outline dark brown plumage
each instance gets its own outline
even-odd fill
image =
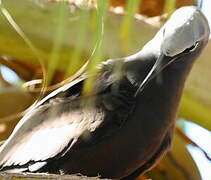
[[[0,163],[1,171],[22,172],[38,172],[61,173],[69,174],[76,173],[81,173],[85,175],[92,176],[100,175],[109,178],[122,178],[127,176],[135,171],[142,173],[152,167],[157,161],[168,149],[171,143],[177,109],[185,81],[194,61],[199,55],[205,46],[207,42],[209,34],[209,28],[206,20],[202,13],[196,7],[186,7],[176,11],[173,16],[161,29],[157,34],[141,51],[134,55],[127,57],[114,60],[109,60],[100,65],[101,71],[95,76],[96,80],[91,95],[85,96],[82,95],[82,89],[85,79],[92,75],[85,74],[74,81],[66,85],[55,91],[45,98],[33,109],[24,116],[17,126],[12,134],[0,149]],[[121,73],[117,72],[114,68],[121,64]],[[184,18],[180,22],[180,18]],[[178,18],[179,22],[175,22]]]

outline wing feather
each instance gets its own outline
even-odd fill
[[[102,117],[103,111],[96,110],[95,108],[84,107],[83,110],[80,106],[80,113],[78,109],[80,105],[78,105],[78,108],[74,107],[69,103],[59,103],[53,106],[61,107],[63,105],[64,109],[59,109],[53,116],[47,111],[40,111],[38,116],[36,113],[26,122],[31,121],[36,122],[36,117],[39,123],[41,121],[38,119],[46,119],[40,123],[34,124],[33,129],[29,126],[23,128],[23,126],[18,129],[15,134],[14,133],[15,138],[11,138],[1,147],[0,160],[0,164],[6,167],[14,165],[18,165],[22,166],[32,161],[44,161],[55,156],[59,153],[63,151],[68,145],[71,141],[74,142],[87,130],[91,132],[99,126],[103,119]],[[65,108],[69,112],[65,112]],[[48,108],[52,108],[50,105]],[[102,118],[98,118],[99,115]],[[53,108],[56,109],[56,107]]]
[[[78,139],[83,137],[84,133],[91,132],[96,132],[96,129],[105,125],[105,121],[120,125],[124,122],[132,108],[133,108],[135,88],[127,78],[128,77],[121,77],[121,80],[114,75],[105,68],[96,81],[98,83],[96,86],[96,92],[97,96],[86,97],[88,101],[86,102],[95,102],[93,106],[85,106],[80,98],[68,98],[76,93],[80,94],[81,88],[73,93],[71,92],[75,86],[82,86],[82,82],[87,78],[87,74],[66,85],[53,92],[41,101],[23,117],[14,130],[12,134],[0,148],[0,167],[3,168],[12,167],[15,165],[26,167],[25,165],[28,165],[28,169],[32,169],[44,165],[45,163],[38,164],[33,167],[32,164],[38,162],[43,162],[48,159],[54,157],[65,150],[65,148],[70,149]],[[110,126],[111,127],[106,126],[106,131],[102,131],[108,134],[113,131],[114,125]],[[61,101],[54,101],[58,96]],[[63,98],[59,95],[66,93]]]

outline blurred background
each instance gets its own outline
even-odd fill
[[[2,0],[0,3],[0,140],[3,141],[9,136],[16,124],[29,108],[47,94],[68,82],[73,80],[86,70],[93,71],[96,64],[109,58],[115,58],[130,55],[141,49],[146,42],[150,40],[175,9],[187,5],[196,5],[200,6],[211,25],[211,0],[198,1],[192,0],[112,0],[108,1],[98,0],[69,0],[65,1],[59,0],[19,0],[17,4],[12,0]],[[172,150],[163,159],[154,169],[144,175],[139,177],[139,179],[174,180],[182,179],[201,180],[211,180],[211,174],[211,85],[211,39],[206,49],[195,64],[186,84],[185,91],[180,106]]]

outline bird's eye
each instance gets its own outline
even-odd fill
[[[197,47],[198,46],[198,42],[197,41],[194,45],[184,50],[183,53],[186,53],[194,51]]]

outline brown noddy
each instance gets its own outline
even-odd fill
[[[109,178],[123,178],[134,172],[143,173],[152,167],[162,156],[169,148],[172,138],[176,115],[184,84],[188,74],[193,64],[204,48],[207,43],[210,32],[207,20],[199,9],[193,6],[181,8],[175,11],[171,17],[152,39],[137,53],[131,56],[117,59],[111,59],[102,63],[98,67],[100,70],[97,74],[93,75],[86,73],[75,80],[54,91],[42,100],[21,119],[10,136],[0,148],[0,172],[37,172],[60,173],[67,174],[80,173],[89,176],[99,176]],[[84,82],[89,77],[96,78],[91,93],[86,96],[82,94]],[[116,70],[117,65],[120,70]]]

